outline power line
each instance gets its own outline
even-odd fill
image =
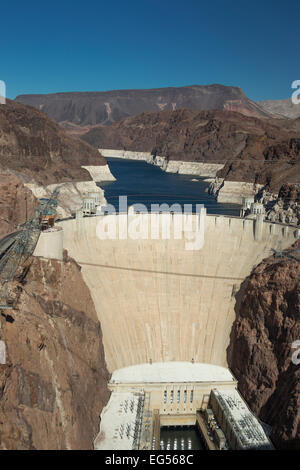
[[[183,273],[179,273],[166,271],[150,270],[138,268],[134,268],[117,266],[108,265],[83,262],[77,260],[77,264],[84,265],[95,267],[105,268],[119,270],[139,272],[154,274],[169,275],[182,277],[201,278],[215,279],[220,280],[243,281],[244,278],[237,277],[219,276],[205,275],[201,274]]]

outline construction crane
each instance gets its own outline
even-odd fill
[[[19,269],[33,253],[39,238],[40,233],[42,229],[41,221],[50,208],[56,207],[57,203],[58,190],[56,189],[48,200],[43,199],[35,209],[33,214],[30,220],[25,222],[20,228],[23,228],[16,234],[13,242],[5,252],[0,259],[0,309],[13,309],[13,300],[9,294],[9,285],[16,275]]]

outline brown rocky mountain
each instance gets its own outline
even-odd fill
[[[255,413],[265,422],[272,426],[272,432],[271,437],[277,448],[284,449],[300,449],[300,365],[293,362],[292,357],[296,351],[291,345],[300,338],[300,263],[287,258],[277,259],[272,257],[265,260],[255,268],[249,277],[245,280],[237,297],[237,317],[233,326],[228,354],[229,365],[239,381],[239,387],[242,394]],[[294,248],[300,248],[299,240]]]
[[[139,90],[120,90],[101,92],[74,92],[39,95],[18,95],[15,101],[32,106],[44,112],[62,126],[74,133],[80,132],[79,126],[93,126],[99,124],[110,124],[126,117],[148,112],[167,110],[175,110],[183,108],[200,110],[225,109],[238,111],[247,115],[262,117],[270,117],[269,113],[247,97],[240,88],[215,84],[211,85],[199,85]]]
[[[224,168],[217,175],[230,181],[245,181],[269,185],[272,190],[278,190],[283,183],[298,183],[300,179],[300,131],[298,121],[287,121],[276,119],[265,120],[242,115],[238,113],[221,110],[205,111],[183,110],[152,113],[144,113],[138,116],[127,118],[115,123],[108,127],[100,126],[92,129],[80,137],[95,147],[141,151],[150,151],[173,160],[216,162],[226,163]]]
[[[79,266],[65,254],[64,262],[31,258],[14,284],[17,301],[16,308],[10,316],[2,314],[0,318],[0,338],[6,345],[6,365],[0,365],[0,450],[35,450],[92,449],[94,439],[99,431],[100,414],[109,397],[107,386],[109,376],[106,367],[100,326],[89,291],[82,278]]]
[[[228,160],[224,168],[218,172],[218,176],[227,180],[236,181],[247,181],[265,185],[273,192],[278,192],[283,183],[300,183],[300,134],[292,135],[288,133],[277,132],[276,136],[267,133],[260,138],[253,136],[249,136],[246,147],[241,152],[234,160]]]
[[[266,211],[266,218],[274,222],[291,224],[300,226],[300,186],[288,184],[284,184],[280,189],[278,194],[273,194],[270,192],[263,189],[257,194],[257,201],[263,203]]]
[[[257,104],[268,113],[274,114],[281,117],[295,119],[300,117],[300,104],[293,104],[291,98],[283,100],[271,100],[259,101]]]
[[[23,183],[14,175],[0,172],[0,238],[15,230],[18,224],[24,223],[26,219],[26,211],[28,216],[32,215],[33,208],[36,203],[36,200],[31,191],[24,187]]]
[[[69,181],[91,181],[90,173],[80,167],[84,165],[105,165],[106,161],[95,149],[78,139],[68,135],[53,121],[43,113],[31,107],[7,99],[6,105],[0,105],[0,170],[8,171],[16,175],[23,181],[29,182],[34,181],[41,184],[48,184]]]
[[[8,287],[15,301],[14,310],[0,309],[0,339],[6,345],[6,364],[0,364],[0,449],[92,449],[94,439],[99,431],[100,414],[109,397],[107,386],[109,378],[106,367],[100,326],[89,290],[84,282],[78,265],[64,253],[64,261],[46,260],[32,257],[20,266],[13,282]],[[106,163],[97,150],[82,141],[65,134],[56,123],[36,109],[8,100],[6,105],[0,105],[0,238],[13,231],[32,214],[36,200],[33,194],[24,184],[34,182],[40,185],[77,181],[92,184],[90,174],[81,165],[102,165]]]

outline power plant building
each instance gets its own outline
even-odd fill
[[[215,416],[218,424],[224,433],[229,444],[230,449],[235,450],[271,450],[274,448],[266,435],[263,428],[257,419],[249,409],[244,401],[236,389],[224,390],[212,389],[210,396],[209,405]]]

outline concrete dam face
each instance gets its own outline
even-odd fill
[[[152,218],[169,218],[171,229],[176,217],[187,217],[182,215],[162,214],[128,214],[82,218],[61,222],[63,229],[63,244],[73,258],[81,265],[83,277],[91,292],[101,325],[107,366],[111,372],[128,366],[152,362],[189,361],[227,366],[226,351],[235,314],[235,295],[244,279],[262,259],[271,255],[271,249],[289,247],[299,236],[299,231],[293,227],[282,226],[264,222],[260,219],[255,220],[206,215],[193,215],[193,228],[180,239],[173,236],[166,240],[160,230],[155,239],[128,238],[119,229],[114,239],[100,239],[97,233],[98,224],[106,218],[114,218],[119,228],[124,221],[138,223],[147,236]],[[204,245],[199,249],[187,249],[187,240],[200,229],[204,235]]]

